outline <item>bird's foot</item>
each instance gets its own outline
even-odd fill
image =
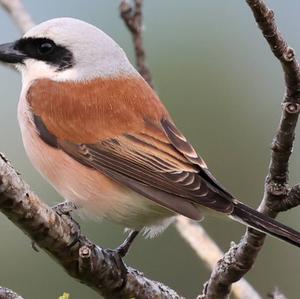
[[[127,254],[133,242],[139,233],[139,231],[131,231],[127,237],[122,244],[115,249],[115,252],[117,252],[121,258],[124,258]]]
[[[140,231],[131,231],[122,244],[115,249],[114,250],[106,249],[105,252],[110,255],[117,267],[120,271],[120,275],[122,280],[122,284],[120,285],[120,289],[122,289],[126,283],[127,282],[127,278],[128,270],[124,262],[123,263],[123,259],[127,254],[134,240],[137,236],[139,232]]]
[[[73,241],[67,246],[70,247],[71,247],[76,244],[79,240],[81,234],[80,233],[81,229],[79,223],[72,217],[72,213],[78,209],[78,207],[72,202],[66,201],[53,206],[52,208],[57,214],[61,216],[65,216],[71,221],[72,227],[72,231],[76,232],[75,233],[75,236]]]
[[[75,220],[74,219],[71,214],[73,212],[79,208],[72,202],[65,201],[54,206],[51,208],[60,216],[64,216],[68,217],[72,224],[72,229],[75,233],[75,235],[74,240],[70,243],[69,247],[71,247],[78,242],[80,235],[80,227],[79,223]],[[38,246],[36,242],[32,240],[31,245],[34,251],[39,252]]]
[[[79,208],[73,203],[68,201],[66,201],[53,206],[52,208],[57,214],[61,216],[65,216],[69,218],[76,227],[80,230],[80,226],[78,222],[72,217],[72,213]]]

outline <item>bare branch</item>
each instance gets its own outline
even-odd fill
[[[22,33],[24,33],[34,26],[34,22],[33,22],[31,17],[23,5],[21,0],[0,0],[0,3],[5,10],[9,13]]]
[[[133,42],[135,50],[136,63],[139,73],[141,74],[151,87],[153,87],[153,84],[150,71],[146,63],[146,56],[143,44],[143,38],[142,36],[143,28],[142,24],[143,20],[142,10],[143,0],[134,0],[134,8],[130,3],[130,2],[126,0],[122,0],[120,4],[120,15],[132,35]]]
[[[11,290],[7,288],[1,287],[0,285],[0,299],[23,299],[23,298]]]
[[[268,8],[263,0],[246,0],[253,13],[257,23],[274,54],[281,63],[285,77],[286,91],[280,123],[272,144],[272,152],[269,170],[266,180],[264,197],[258,209],[261,212],[271,217],[276,217],[279,211],[284,211],[299,204],[299,187],[295,187],[289,193],[288,182],[288,165],[293,146],[296,126],[300,109],[299,105],[300,93],[300,71],[298,61],[296,60],[294,50],[287,45],[287,43],[277,28],[274,17],[273,11]],[[203,292],[202,298],[208,299],[217,298],[228,298],[231,288],[231,284],[242,278],[251,268],[255,261],[257,255],[264,244],[265,234],[255,231],[254,229],[248,228],[246,233],[243,237],[238,245],[232,246],[222,259],[218,263],[211,276]]]
[[[215,266],[219,259],[220,259],[225,255],[222,251],[202,227],[200,224],[188,219],[188,218],[182,216],[178,216],[176,223],[176,227],[180,234],[184,239],[191,247],[195,252],[199,258],[203,260],[209,270],[212,270]],[[245,279],[242,279],[235,284],[234,284],[232,288],[232,292],[235,298],[246,299],[261,299],[261,296],[257,292]]]
[[[81,234],[78,228],[69,217],[64,216],[60,216],[38,198],[22,180],[2,154],[0,157],[0,210],[26,234],[35,242],[58,262],[68,273],[68,274],[89,286],[99,293],[110,298],[137,298],[150,299],[154,298],[175,299],[183,298],[174,291],[160,283],[148,279],[140,272],[125,265],[119,256],[112,251],[103,249],[94,244]]]

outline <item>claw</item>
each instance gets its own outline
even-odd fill
[[[39,252],[38,246],[36,242],[35,241],[31,241],[31,245],[32,249],[36,252]]]
[[[71,216],[71,213],[78,209],[78,208],[74,203],[67,201],[60,203],[52,207],[53,210],[60,215],[64,215]]]

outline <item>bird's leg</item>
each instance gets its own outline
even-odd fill
[[[108,254],[112,256],[116,264],[118,269],[120,269],[121,273],[121,277],[123,282],[121,288],[126,284],[128,271],[126,266],[123,261],[124,256],[125,257],[129,250],[134,240],[139,233],[139,231],[132,230],[126,238],[123,243],[114,250],[108,249],[105,250],[106,254]]]
[[[129,234],[121,245],[117,247],[115,251],[119,254],[120,257],[124,258],[127,254],[134,240],[137,236],[139,233],[139,231],[134,230],[129,233]]]

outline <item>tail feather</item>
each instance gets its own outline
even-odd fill
[[[298,247],[300,247],[300,233],[293,229],[251,208],[243,204],[238,202],[239,203],[235,203],[233,211],[231,215],[233,219],[264,233],[268,234],[285,241]]]

